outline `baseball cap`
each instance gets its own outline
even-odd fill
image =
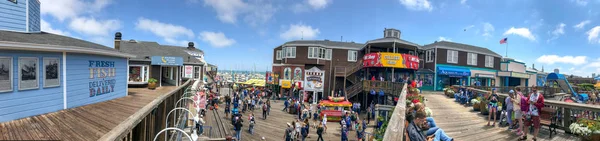
[[[510,94],[514,93],[514,90],[510,90],[509,93],[512,93]]]
[[[495,91],[496,89],[497,88],[492,88],[492,91]]]

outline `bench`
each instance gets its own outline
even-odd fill
[[[558,128],[557,121],[556,113],[556,109],[548,107],[543,107],[540,113],[540,125],[542,126],[546,126],[549,128],[550,132],[550,138],[552,138],[552,133],[557,134],[557,133],[556,129]]]

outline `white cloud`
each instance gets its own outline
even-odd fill
[[[551,38],[546,41],[549,42],[553,40],[558,39],[559,36],[565,34],[564,29],[564,27],[567,25],[563,23],[559,23],[561,24],[557,25],[556,29],[551,32],[552,36]]]
[[[466,27],[465,26],[464,31],[466,31],[476,26],[474,25],[470,25]]]
[[[74,0],[40,0],[41,5],[40,9],[41,15],[50,15],[56,18],[60,21],[64,21],[65,19],[74,18],[78,16],[83,13],[92,13],[99,12],[107,6],[113,1],[109,0],[96,0],[92,1]]]
[[[110,33],[115,31],[121,28],[121,26],[120,21],[116,20],[96,20],[95,18],[91,17],[75,17],[77,18],[73,18],[69,25],[70,29],[71,29],[80,33],[88,35],[99,36],[103,36],[110,35]]]
[[[600,26],[595,26],[595,27],[586,32],[586,33],[588,36],[588,40],[589,42],[594,44],[595,43],[599,43],[600,45],[599,33],[600,35]]]
[[[41,29],[42,31],[51,33],[65,36],[69,36],[71,34],[68,32],[57,29],[52,28],[52,25],[44,20],[42,18],[41,20]]]
[[[483,24],[483,32],[482,36],[486,37],[487,40],[488,37],[492,37],[492,32],[496,31],[495,30],[494,26],[491,23],[485,22]]]
[[[406,8],[410,10],[421,11],[431,11],[433,8],[429,1],[427,0],[399,0],[401,4],[405,6]]]
[[[577,4],[578,5],[582,6],[586,6],[588,4],[588,0],[570,0],[573,2]]]
[[[466,4],[467,0],[461,0],[460,3],[462,4]]]
[[[511,27],[510,29],[506,31],[503,35],[509,35],[513,34],[518,35],[522,37],[526,38],[532,41],[534,41],[536,40],[534,36],[530,31],[528,28],[519,28]]]
[[[572,26],[576,29],[582,29],[588,24],[592,22],[590,20],[586,20],[584,21],[583,21],[578,24],[574,26]]]
[[[318,36],[320,33],[319,29],[315,28],[313,28],[310,26],[302,24],[291,24],[289,27],[289,29],[280,34],[280,38],[288,40],[295,39],[302,39],[300,38],[308,39],[312,39]]]
[[[450,38],[442,37],[440,36],[438,39],[438,41],[451,41],[451,39]]]
[[[226,47],[234,44],[237,42],[233,39],[227,38],[224,33],[220,32],[213,32],[203,31],[205,32],[201,32],[199,37],[202,41],[207,42],[210,44],[214,47]]]
[[[586,62],[587,57],[585,56],[567,56],[549,55],[543,55],[536,59],[537,62],[548,64],[551,65],[551,64],[560,63],[568,64],[577,65],[585,64],[587,61]]]
[[[326,7],[326,6],[332,2],[332,0],[307,0],[308,5],[309,5],[314,9],[322,9]]]
[[[204,4],[212,7],[216,10],[218,19],[226,23],[236,23],[238,15],[245,12],[248,8],[248,4],[244,2],[241,0],[204,0]]]
[[[180,37],[184,37],[193,38],[194,34],[192,30],[185,27],[179,25],[175,25],[167,23],[163,23],[159,21],[147,19],[143,17],[140,17],[136,23],[135,22],[136,29],[144,31],[150,32],[160,37],[162,37],[166,39],[175,39]]]
[[[291,7],[292,12],[297,13],[310,12],[308,11],[314,10],[318,10],[326,8],[327,6],[331,4],[333,0],[304,0],[304,1],[294,4]]]
[[[269,1],[261,0],[254,0],[247,2],[242,1],[244,0],[204,0],[204,5],[212,7],[216,11],[218,19],[223,22],[233,24],[237,23],[237,18],[245,15],[245,21],[251,25],[254,26],[266,23],[271,19],[278,9]]]

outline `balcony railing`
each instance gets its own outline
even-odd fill
[[[363,80],[363,90],[367,92],[368,94],[371,90],[375,90],[378,94],[380,90],[382,90],[387,94],[391,94],[395,96],[399,96],[403,88],[403,84],[405,83],[396,82],[384,81],[379,81]]]
[[[335,76],[342,76],[340,77],[348,76],[361,69],[362,69],[362,60],[358,60],[354,65],[350,66],[336,66],[335,69]]]

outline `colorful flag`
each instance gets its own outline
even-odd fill
[[[507,38],[502,38],[504,39],[500,40],[500,44],[508,43],[507,42]]]

